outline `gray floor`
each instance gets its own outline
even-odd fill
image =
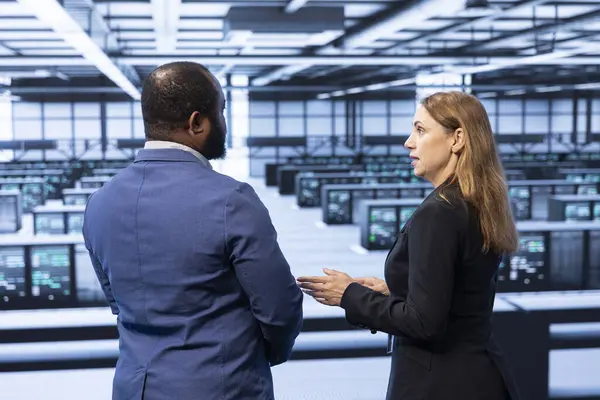
[[[262,180],[246,179],[260,195],[268,209],[279,235],[280,245],[290,264],[294,275],[321,274],[324,267],[339,269],[353,276],[382,276],[386,252],[375,252],[363,253],[352,250],[358,242],[358,228],[354,226],[324,227],[320,223],[320,209],[298,209],[294,207],[294,197],[280,197],[274,189],[264,187]],[[335,360],[295,361],[273,368],[277,400],[338,400],[384,400],[389,370],[389,358],[371,358]],[[97,369],[97,370],[8,373],[0,374],[1,399],[9,400],[82,400],[104,400],[110,398],[113,369]],[[550,358],[550,377],[552,393],[557,395],[577,389],[582,391],[600,393],[597,371],[600,371],[600,349],[570,351],[552,351]],[[342,311],[321,305],[307,297],[304,304],[312,313],[325,314],[336,313]],[[225,172],[234,175],[244,175],[243,169],[221,168]]]

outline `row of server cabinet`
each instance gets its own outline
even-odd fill
[[[498,290],[503,292],[547,291],[600,289],[600,194],[600,168],[563,168],[572,166],[558,163],[551,173],[546,172],[549,179],[526,179],[532,164],[526,164],[517,169],[505,171],[508,181],[510,201],[520,237],[519,250],[504,257],[500,267]],[[285,175],[293,175],[294,182],[293,193],[300,208],[321,207],[323,223],[330,225],[357,224],[360,230],[360,246],[369,251],[387,251],[392,248],[397,237],[416,209],[433,189],[431,184],[419,181],[403,165],[389,165],[383,168],[391,172],[368,172],[363,170],[331,173],[325,171],[327,166],[288,165],[278,167],[279,184],[286,185]]]
[[[45,196],[44,186],[46,183],[43,177],[27,177],[20,183],[14,176],[0,191],[0,309],[7,310],[30,309],[46,309],[107,306],[105,298],[92,266],[91,261],[83,240],[82,230],[85,206],[90,196],[116,173],[119,169],[98,169],[90,171],[90,176],[82,177],[75,182],[74,187],[60,189],[60,199],[50,199]],[[32,199],[31,194],[26,188],[37,184],[36,198]],[[0,177],[8,171],[19,171],[15,169],[0,169]],[[27,214],[32,218],[26,219]]]

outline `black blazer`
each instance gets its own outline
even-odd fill
[[[341,303],[349,323],[376,331],[381,331],[394,336],[391,370],[387,400],[491,400],[518,399],[516,388],[492,335],[491,321],[500,256],[492,252],[482,253],[483,237],[475,208],[463,200],[457,184],[444,184],[434,190],[417,209],[401,231],[385,262],[385,279],[391,294],[387,296],[353,282],[344,293]],[[446,200],[439,196],[443,186]]]

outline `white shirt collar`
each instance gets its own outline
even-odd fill
[[[212,169],[212,167],[210,163],[202,154],[188,146],[179,143],[167,141],[162,141],[152,140],[150,141],[146,141],[145,144],[144,149],[177,149],[181,150],[186,151],[192,154],[197,158],[204,164],[209,168]]]

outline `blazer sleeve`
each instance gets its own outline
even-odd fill
[[[458,211],[448,204],[432,201],[416,211],[410,223],[408,235],[409,271],[408,295],[406,301],[378,293],[356,283],[352,283],[345,292],[342,298],[341,305],[345,310],[348,321],[353,324],[399,336],[405,336],[420,340],[430,341],[442,334],[445,330],[451,302],[454,283],[454,270],[457,259],[461,234],[461,220],[457,216]]]
[[[84,238],[84,242],[89,254],[92,266],[98,279],[104,294],[112,313],[115,315],[119,315],[119,308],[113,295],[109,279],[101,264],[101,263],[94,253],[90,244],[86,233],[87,229],[85,222],[87,219],[84,214],[84,223],[82,231]]]
[[[267,355],[272,366],[280,364],[288,360],[296,338],[300,332],[303,320],[303,313],[302,309],[303,295],[277,242],[277,234],[266,208],[250,185],[242,183],[230,195],[225,206],[225,230],[227,250],[238,279],[250,302],[251,309],[255,317],[259,322],[267,347]]]

